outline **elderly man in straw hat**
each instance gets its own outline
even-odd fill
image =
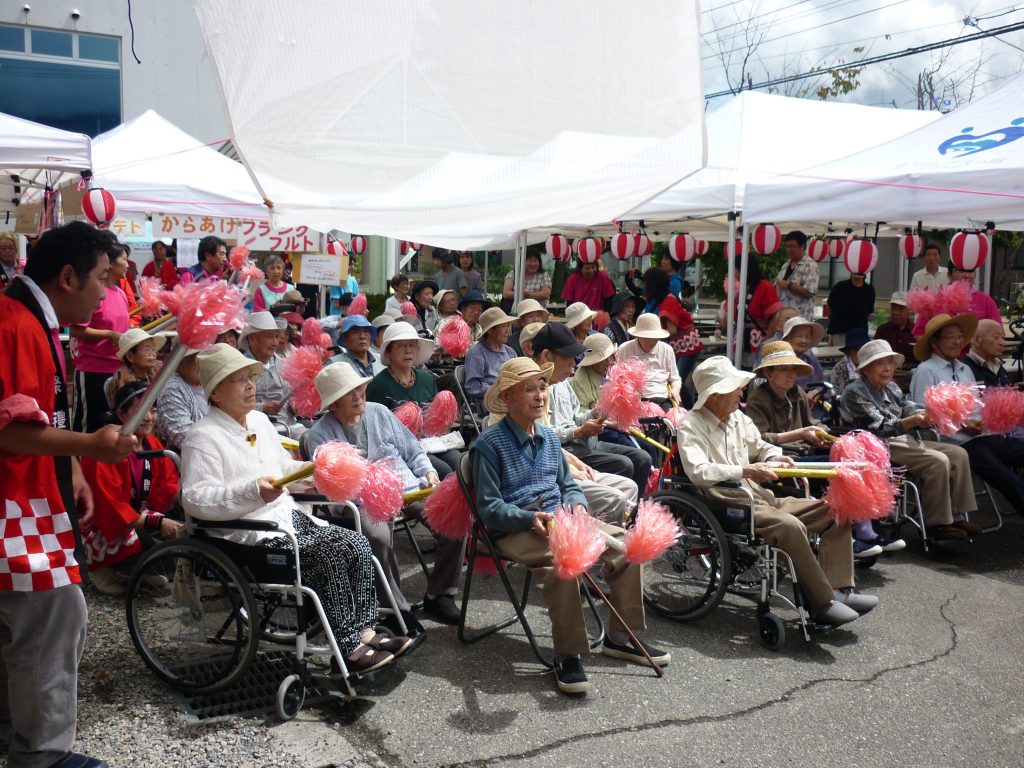
[[[541,422],[547,406],[548,382],[553,366],[540,367],[529,358],[516,358],[505,363],[486,395],[488,410],[506,417],[483,433],[472,448],[472,474],[480,517],[497,538],[496,545],[499,553],[531,568],[543,581],[543,591],[551,622],[556,657],[555,678],[560,692],[575,694],[587,692],[589,684],[580,656],[589,652],[589,641],[576,580],[560,580],[554,573],[550,548],[547,541],[548,525],[560,505],[586,505],[586,499],[573,478],[555,432]],[[608,548],[601,557],[614,603],[628,626],[635,630],[644,628],[640,567],[628,563],[622,554]],[[646,659],[629,645],[623,627],[612,621],[601,653],[644,665]],[[664,667],[670,661],[669,653],[647,646],[654,662]],[[603,530],[618,536],[622,529],[604,524]]]
[[[910,396],[915,403],[924,404],[928,388],[941,382],[975,383],[976,379],[971,368],[959,359],[963,347],[974,337],[978,322],[976,316],[970,313],[954,316],[943,314],[936,315],[927,322],[924,333],[915,344],[915,357],[920,361],[911,379]],[[1024,480],[1014,470],[1024,465],[1024,439],[1005,435],[981,435],[980,419],[973,419],[958,432],[950,437],[941,437],[942,441],[962,446],[969,456],[971,468],[987,483],[999,491],[1018,512],[1024,511]],[[968,533],[980,533],[982,529],[973,523],[966,523]]]
[[[711,486],[724,481],[741,482],[754,496],[754,522],[757,533],[769,543],[782,549],[792,558],[811,617],[816,621],[837,625],[849,623],[876,606],[877,598],[855,592],[851,533],[849,525],[839,525],[832,519],[828,503],[815,499],[779,498],[760,484],[776,480],[773,465],[794,466],[793,458],[783,455],[782,449],[763,440],[756,426],[739,408],[743,390],[755,374],[737,370],[723,355],[704,360],[694,371],[693,378],[698,397],[692,410],[682,419],[677,441],[685,474],[698,486]],[[724,490],[709,490],[708,494],[721,498],[746,500],[745,496]],[[819,555],[816,559],[807,537],[807,532],[820,533]]]

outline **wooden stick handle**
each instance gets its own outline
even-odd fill
[[[133,317],[142,314],[145,310],[145,305],[139,305],[129,313],[129,317]]]
[[[299,442],[293,439],[281,436],[280,439],[281,444],[285,449],[294,451],[299,450],[300,446]]]
[[[638,429],[630,428],[629,433],[642,440],[659,450],[667,454],[671,453],[671,449],[656,441],[646,435]]]
[[[584,571],[582,575],[585,578],[589,585],[606,604],[609,610],[628,635],[633,646],[642,653],[654,670],[657,677],[661,678],[664,674],[664,670],[657,664],[654,661],[644,646],[635,635],[622,618],[610,600],[600,589],[589,572]]]
[[[403,494],[403,503],[408,504],[422,500],[433,494],[437,487],[429,487]]]
[[[276,488],[282,488],[287,485],[310,477],[314,474],[315,466],[314,462],[309,462],[306,466],[292,473],[272,481],[272,486]]]
[[[166,322],[174,317],[172,314],[166,314],[142,326],[142,330],[149,331]]]
[[[834,469],[802,469],[798,467],[772,468],[772,472],[778,477],[783,478],[829,479],[838,476],[838,471]]]

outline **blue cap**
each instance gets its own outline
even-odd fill
[[[350,330],[357,327],[362,328],[372,329],[372,325],[365,316],[357,314],[355,315],[346,316],[342,323],[340,334],[342,337]]]
[[[841,349],[844,353],[849,351],[858,349],[871,340],[867,330],[861,327],[857,327],[851,329],[847,332],[844,345]]]

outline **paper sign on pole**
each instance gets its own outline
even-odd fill
[[[177,244],[176,266],[180,269],[183,268],[190,268],[198,263],[198,252],[199,240],[195,239],[179,238]]]
[[[40,203],[27,203],[23,202],[17,206],[17,213],[15,227],[15,232],[21,234],[26,234],[35,236],[39,230],[40,219],[42,211]]]
[[[338,286],[348,277],[342,272],[347,270],[347,265],[342,258],[328,255],[312,254],[300,254],[293,259],[293,278],[296,283],[330,286]]]

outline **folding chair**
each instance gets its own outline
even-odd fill
[[[1001,511],[991,487],[986,481],[980,481],[982,490],[975,490],[975,498],[987,499],[996,518],[996,524],[983,528],[983,532],[988,533],[1000,530],[1003,524],[1003,518]],[[975,488],[977,489],[980,478],[974,475]]]
[[[481,434],[481,427],[471,400],[465,390],[465,365],[458,365],[454,370],[455,379],[457,394],[460,401],[460,411],[462,411],[463,419],[468,421],[478,436]]]

